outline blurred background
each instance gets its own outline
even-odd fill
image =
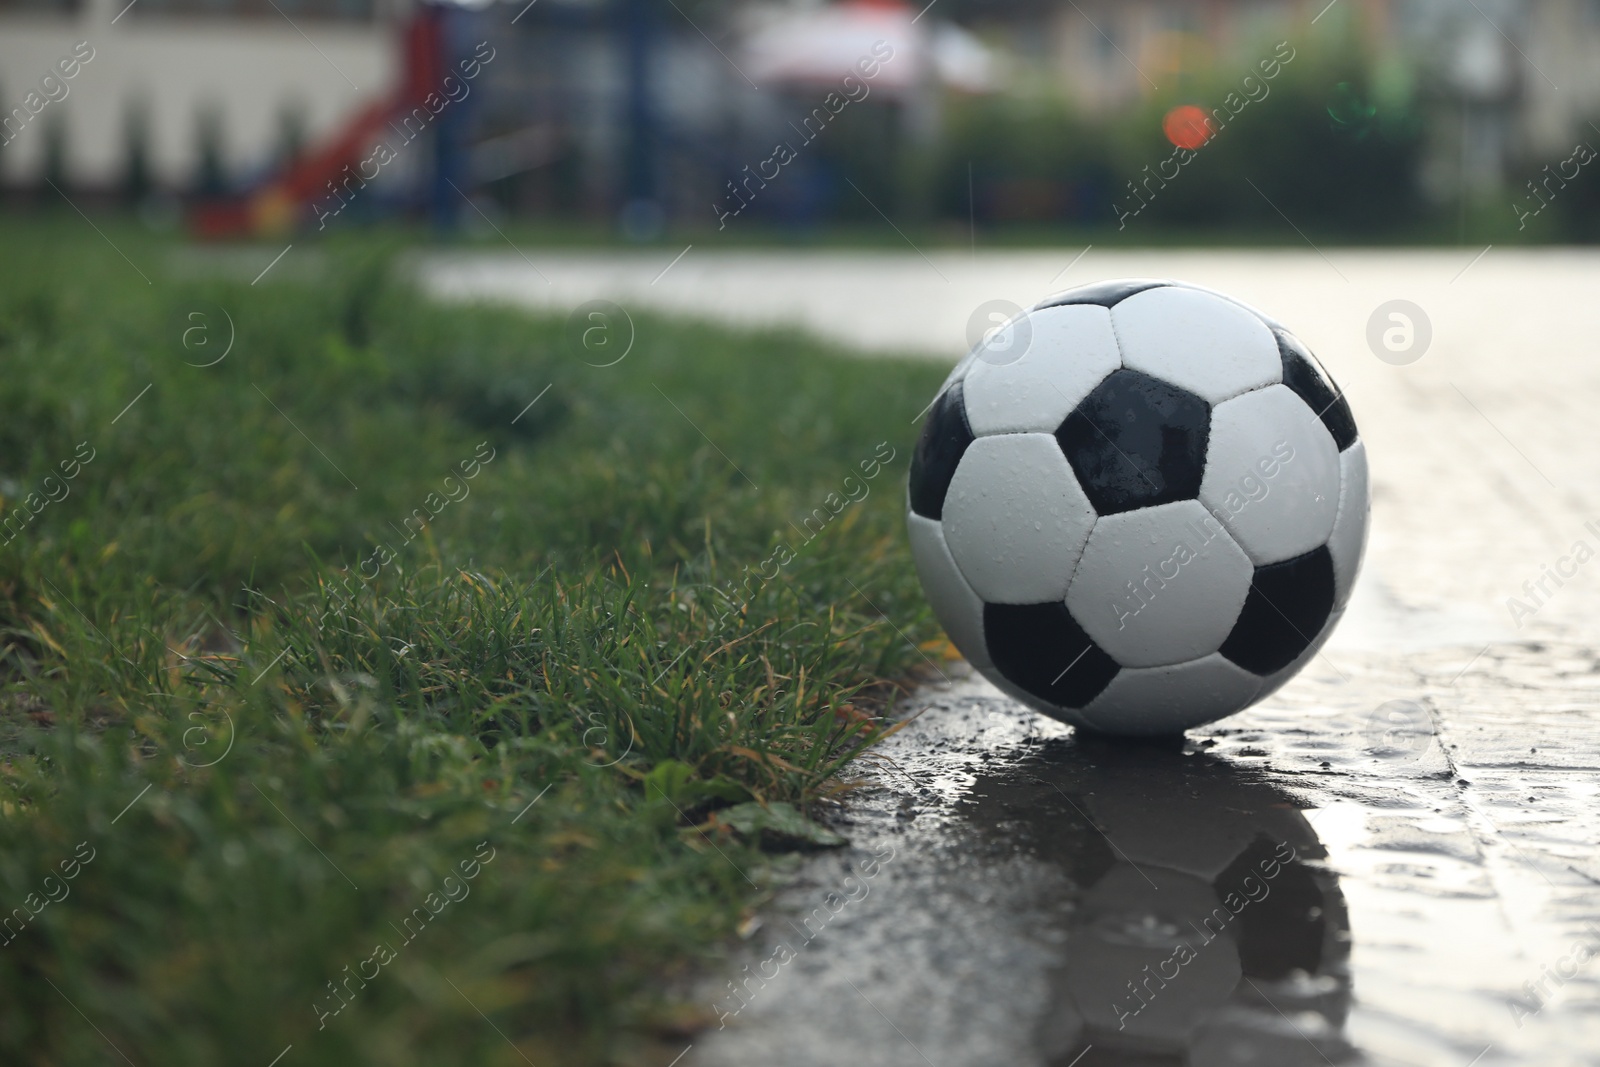
[[[839,793],[833,769],[872,719],[894,679],[948,661],[905,548],[900,465],[757,598],[735,643],[709,593],[762,567],[881,441],[906,462],[943,370],[985,334],[1051,291],[1105,277],[1184,277],[1268,309],[1319,354],[1350,400],[1372,461],[1373,533],[1362,582],[1334,639],[1294,683],[1172,764],[1134,782],[1177,834],[1280,792],[1309,815],[1268,831],[1324,849],[1343,898],[1324,927],[1354,947],[1348,971],[1298,972],[1260,994],[1266,1036],[1235,1056],[1212,1044],[1184,1062],[1320,1067],[1356,1045],[1371,1065],[1594,1067],[1600,1026],[1600,967],[1547,1001],[1549,968],[1600,958],[1597,597],[1561,587],[1597,552],[1600,470],[1586,450],[1600,396],[1600,250],[1562,246],[1600,241],[1600,0],[308,0],[0,0],[0,519],[18,548],[0,551],[0,905],[22,902],[86,825],[104,856],[0,961],[0,1061],[99,1065],[110,1042],[131,1063],[320,1065],[795,1063],[1017,1064],[1037,1017],[1072,1018],[1045,977],[1067,882],[1103,853],[1069,818],[1032,841],[994,807],[958,839],[956,790],[1033,751],[1034,726],[1001,701],[971,725],[961,690],[921,689],[935,710],[898,735],[891,790],[848,827],[859,846],[892,824],[895,872],[741,1021],[685,1059],[734,965],[692,1011],[674,1003],[684,961],[701,963],[757,930],[769,890],[759,832],[704,853],[679,818],[749,796],[815,810]],[[369,950],[366,929],[479,839],[488,794],[517,828],[474,903],[320,1039],[305,994]],[[1117,795],[1089,749],[1086,764],[1014,763],[1058,794]],[[417,507],[480,441],[501,456],[467,501]],[[71,500],[48,491],[76,447],[100,450]],[[807,889],[799,913],[839,882],[836,853],[821,853]],[[383,548],[382,584],[334,605]],[[230,763],[185,760],[210,738]],[[544,314],[449,305],[509,301]]]
[[[887,231],[881,220],[939,241],[1052,242],[1074,231],[1126,228],[1135,242],[1285,239],[1280,212],[1303,230],[1348,242],[1589,241],[1600,239],[1600,168],[1585,165],[1600,137],[1600,0],[939,0],[915,7],[896,0],[521,0],[440,5],[384,0],[0,0],[0,201],[9,212],[125,211],[148,227],[226,240],[401,220],[449,231],[512,227],[558,239],[640,241],[709,229],[764,240]],[[1131,184],[1176,171],[1174,144],[1205,149],[1170,187]],[[863,73],[877,41],[892,57]],[[1239,195],[1247,177],[1263,195]]]

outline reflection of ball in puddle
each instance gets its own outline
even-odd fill
[[[1049,1007],[1041,1014],[1036,1037],[1044,1062],[1063,1067],[1092,1047],[1080,1067],[1092,1062],[1207,1067],[1248,1063],[1282,1065],[1339,1062],[1346,1047],[1341,1031],[1351,995],[1348,976],[1349,922],[1338,883],[1314,830],[1294,804],[1231,764],[1196,754],[1077,739],[1045,747],[1020,776],[1001,770],[979,776],[972,816],[978,829],[1024,840],[1032,857],[1061,871],[1070,887],[1062,943],[1050,976]],[[1304,1032],[1297,1048],[1279,1047],[1280,1007]]]
[[[1087,1025],[1165,1047],[1182,1047],[1202,1022],[1229,999],[1242,974],[1237,943],[1215,917],[1209,928],[1202,925],[1218,911],[1227,914],[1218,890],[1198,877],[1163,869],[1144,872],[1123,863],[1085,894],[1082,913],[1086,921],[1067,941],[1064,984]],[[1152,887],[1145,875],[1153,877],[1159,889]]]

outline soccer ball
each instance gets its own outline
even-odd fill
[[[1276,321],[1222,294],[1183,282],[1128,280],[1086,285],[1047,299],[984,339],[953,371],[931,406],[910,467],[908,529],[919,576],[939,620],[967,661],[1004,692],[1061,721],[1111,735],[1171,734],[1235,713],[1279,688],[1322,647],[1348,601],[1364,550],[1369,510],[1366,454],[1347,403],[1304,345]]]

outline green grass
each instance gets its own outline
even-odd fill
[[[615,226],[600,222],[574,222],[512,216],[491,229],[469,211],[462,216],[463,231],[448,239],[446,247],[510,256],[509,240],[525,251],[610,251],[661,256],[663,267],[688,242],[698,251],[865,251],[877,253],[1043,251],[1064,250],[1069,257],[1090,243],[1101,249],[1284,249],[1308,251],[1317,248],[1465,248],[1475,250],[1492,241],[1498,247],[1538,247],[1593,244],[1592,237],[1572,230],[1557,212],[1546,212],[1520,230],[1512,205],[1523,201],[1513,190],[1465,205],[1451,204],[1392,228],[1370,233],[1296,218],[1294,227],[1275,216],[1260,224],[1178,225],[1144,212],[1119,229],[1109,203],[1117,197],[1108,193],[1105,222],[1072,222],[1046,219],[969,225],[967,218],[894,217],[894,227],[881,220],[784,226],[757,217],[737,218],[719,230],[708,204],[704,218],[673,222],[658,237],[642,242],[629,239]],[[155,233],[127,217],[114,231],[119,246],[131,241],[168,240],[174,232]],[[44,201],[38,212],[64,231],[83,224],[70,208]],[[391,223],[384,232],[401,232],[419,245],[439,245],[438,233],[421,224]],[[245,257],[259,271],[279,249],[261,246],[264,254]],[[294,254],[273,272],[295,273]],[[360,230],[352,223],[341,232],[351,234]]]
[[[684,992],[782,878],[789,857],[732,833],[716,815],[733,803],[790,804],[817,817],[838,792],[837,768],[877,737],[889,684],[923,662],[913,643],[937,639],[903,544],[901,512],[913,421],[943,374],[933,366],[861,361],[791,333],[740,333],[640,316],[629,356],[611,368],[588,367],[566,341],[563,322],[504,311],[431,307],[398,282],[376,238],[330,246],[321,276],[259,283],[166,274],[171,249],[149,239],[118,241],[151,282],[89,230],[6,226],[0,282],[0,564],[0,917],[0,1063],[266,1064],[292,1044],[279,1066],[667,1063],[710,1014]]]

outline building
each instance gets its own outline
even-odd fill
[[[184,191],[265,171],[305,144],[328,135],[372,98],[393,89],[400,67],[392,0],[71,0],[0,0],[0,108],[4,109],[0,183],[33,188],[50,178],[87,192],[111,191],[129,184]],[[75,77],[65,79],[58,64],[82,54]]]

